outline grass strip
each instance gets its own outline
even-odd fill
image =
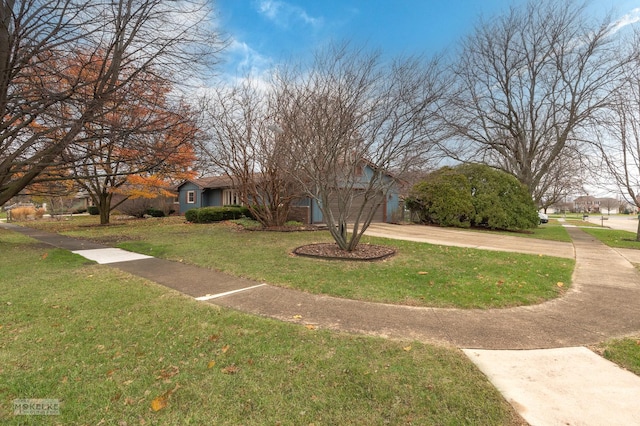
[[[613,339],[596,346],[594,349],[600,355],[626,369],[640,376],[640,336],[635,336],[619,339]]]
[[[618,248],[640,249],[640,242],[636,241],[636,233],[622,230],[616,230],[605,228],[600,229],[598,228],[584,228],[583,230],[599,240],[609,247]]]

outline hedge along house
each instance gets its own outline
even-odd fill
[[[233,180],[227,176],[213,176],[203,178],[184,181],[177,188],[178,193],[179,213],[183,214],[193,208],[233,205],[242,205],[238,192],[234,186]],[[400,199],[400,185],[397,179],[390,175],[386,175],[385,179],[390,183],[390,188],[382,202],[377,208],[371,222],[397,222],[402,218],[403,210]],[[306,196],[299,199],[292,207],[289,219],[309,224],[324,224],[322,213],[315,199]],[[358,201],[362,199],[363,190],[356,185],[353,189],[353,201],[347,217],[354,218],[359,207]],[[375,172],[370,164],[365,163],[362,167],[361,176],[364,184]],[[332,211],[339,200],[330,200]]]

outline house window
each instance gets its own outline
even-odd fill
[[[188,191],[187,194],[187,203],[191,204],[195,203],[195,191]]]
[[[224,189],[223,192],[222,196],[223,200],[223,205],[241,205],[240,199],[237,192],[235,190],[231,189]]]

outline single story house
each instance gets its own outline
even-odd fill
[[[179,213],[183,214],[193,208],[214,206],[237,205],[241,204],[239,195],[234,186],[232,179],[227,176],[212,176],[203,178],[187,180],[178,185],[177,189],[178,195]],[[400,200],[399,184],[394,184],[381,204],[376,211],[373,222],[397,222],[402,218],[403,210]],[[324,222],[321,211],[316,200],[308,197],[303,197],[294,205],[290,216],[292,220],[297,220],[304,223],[319,224]],[[364,165],[363,170],[363,176],[367,176],[372,170],[370,165]],[[351,209],[356,210],[358,206],[355,202]],[[355,193],[354,200],[358,199],[359,194]],[[355,187],[356,192],[361,191]]]

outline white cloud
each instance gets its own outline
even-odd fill
[[[277,0],[260,0],[257,6],[259,14],[260,13],[269,20],[281,27],[287,28],[296,23],[302,23],[317,28],[322,27],[324,22],[322,17],[314,17],[310,15],[302,8],[298,6],[292,5],[286,2]]]
[[[627,26],[640,22],[640,8],[634,8],[628,13],[623,16],[614,22],[611,27],[610,32],[612,34],[617,32]]]
[[[268,0],[264,0],[259,3],[258,8],[260,13],[261,13],[269,19],[277,22],[282,6],[282,2],[278,1]]]
[[[270,68],[273,64],[272,59],[264,56],[252,48],[246,43],[233,38],[226,52],[230,57],[229,63],[230,61],[234,65],[238,73],[242,74],[251,73],[261,73],[266,69]]]

